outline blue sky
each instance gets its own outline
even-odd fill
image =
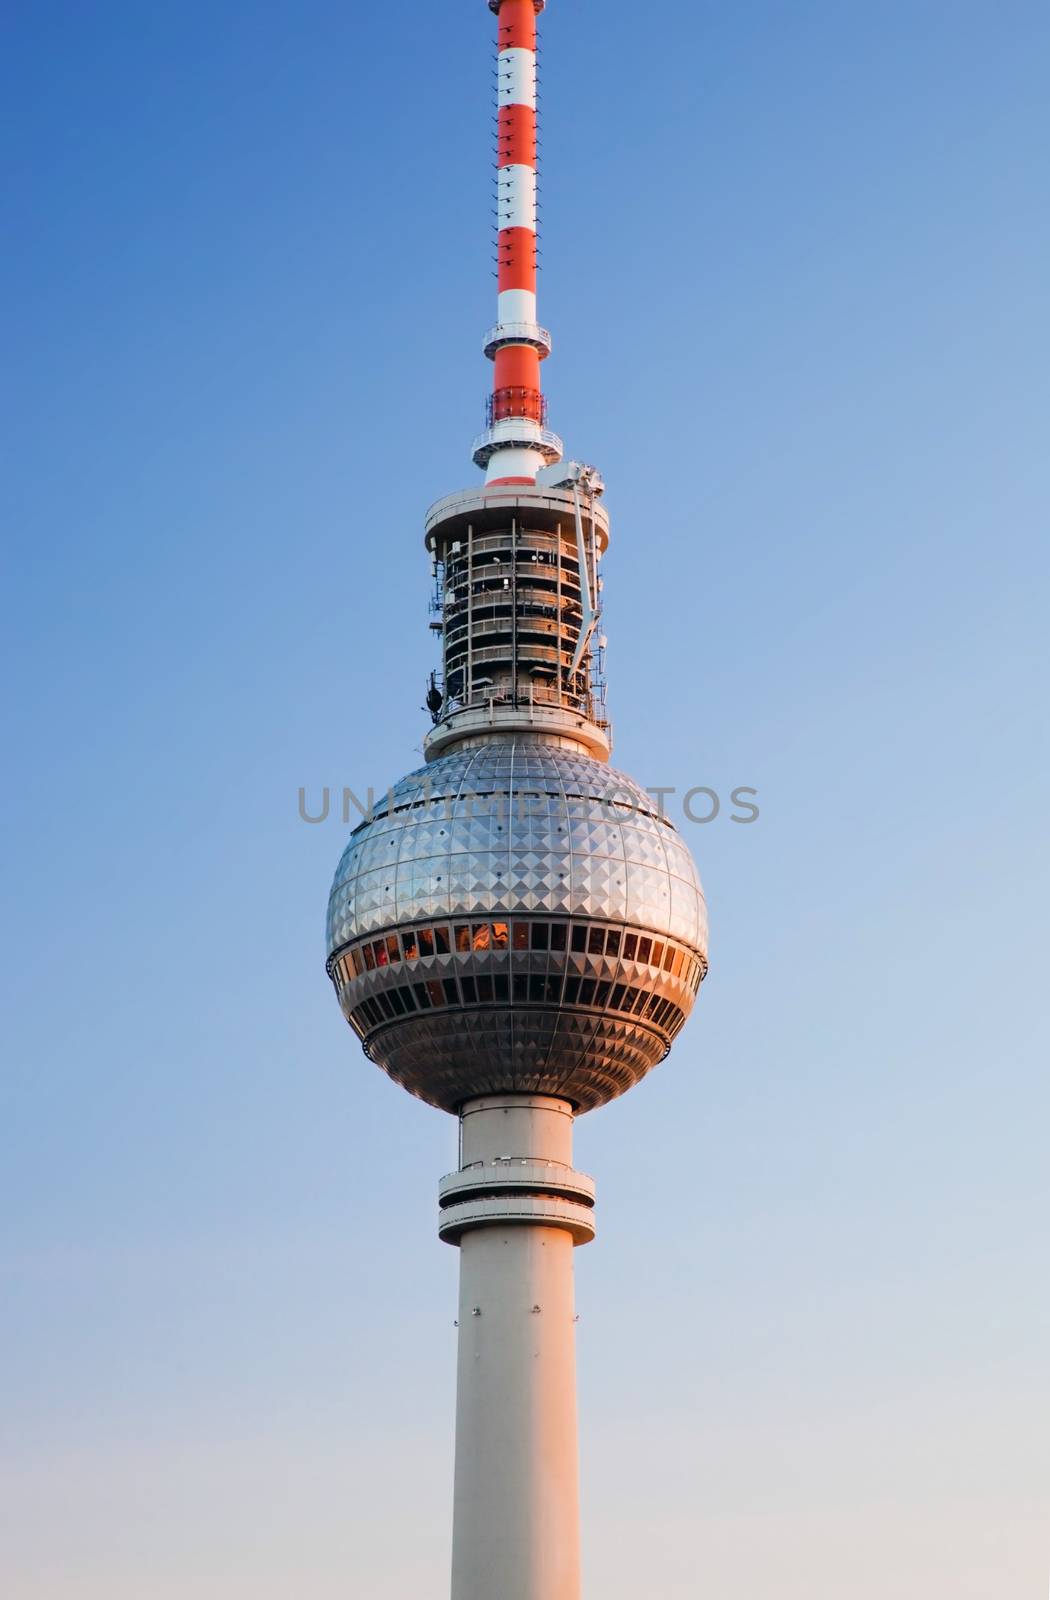
[[[731,1600],[977,1600],[1045,1592],[1048,1371],[1045,949],[1047,380],[1047,7],[1026,0],[628,5],[551,1],[545,20],[542,316],[557,340],[545,373],[553,426],[606,476],[614,540],[605,570],[615,761],[646,784],[758,788],[761,820],[686,828],[711,900],[713,973],[670,1062],[628,1098],[580,1122],[576,1155],[599,1178],[600,1241],[577,1256],[587,1594]],[[429,666],[422,514],[434,498],[476,479],[468,458],[490,373],[478,347],[495,310],[488,252],[490,16],[484,4],[15,4],[7,40],[7,610],[8,1066],[3,1085],[3,1589],[20,1600],[272,1600],[445,1595],[450,1514],[456,1256],[434,1234],[435,1182],[454,1162],[454,1123],[398,1092],[360,1056],[323,977],[323,911],[343,829],[297,821],[298,787],[385,785],[417,764]]]

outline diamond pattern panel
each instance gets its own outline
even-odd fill
[[[455,752],[408,775],[377,800],[375,814],[356,828],[337,870],[329,904],[328,943],[330,952],[364,933],[414,918],[500,911],[566,912],[637,923],[640,927],[678,936],[706,954],[706,910],[690,852],[670,824],[660,819],[652,797],[622,773],[581,755],[509,742]]]

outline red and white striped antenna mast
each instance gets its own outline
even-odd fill
[[[497,323],[486,336],[484,348],[495,366],[487,429],[474,443],[474,461],[486,470],[487,484],[532,484],[541,468],[562,458],[562,441],[546,427],[545,405],[541,387],[541,362],[551,351],[551,336],[537,318],[537,17],[544,9],[546,0],[488,0],[498,20],[497,92],[497,216],[498,304]]]

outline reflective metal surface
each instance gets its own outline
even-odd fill
[[[356,829],[337,869],[329,906],[328,947],[330,957],[368,934],[439,919],[524,915],[596,921],[662,935],[706,958],[706,909],[691,855],[673,827],[659,816],[652,798],[628,777],[583,755],[516,740],[457,751],[410,774],[378,801],[376,815]],[[511,999],[514,989],[475,1005],[463,996],[462,975],[513,971],[517,960],[509,950],[501,962],[491,950],[434,956],[434,969],[453,977],[443,1008],[383,1019],[363,1032],[370,1057],[413,1093],[450,1110],[476,1095],[514,1090],[564,1096],[582,1111],[629,1088],[662,1057],[694,998],[690,985],[635,963],[609,964],[605,993],[619,981],[652,993],[654,1016],[624,1016],[602,1006]],[[393,986],[398,976],[391,970],[337,982],[344,1011],[350,1015],[363,997]],[[558,962],[558,985],[566,984],[565,973],[587,974],[594,964],[568,954]],[[537,972],[535,958],[520,958],[521,969]],[[656,995],[674,1002],[657,1011]]]
[[[659,817],[652,797],[621,772],[581,755],[507,742],[449,754],[400,780],[388,797],[379,796],[374,819],[356,828],[337,868],[329,905],[328,948],[331,953],[362,934],[410,920],[510,910],[589,915],[606,920],[620,920],[673,937],[706,955],[707,929],[704,899],[690,853],[675,829]]]

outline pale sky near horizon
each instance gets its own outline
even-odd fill
[[[1048,133],[1049,10],[1035,0],[633,4],[551,0],[544,23],[543,318],[556,337],[545,375],[553,426],[606,476],[614,539],[605,569],[614,763],[648,785],[758,788],[759,822],[685,827],[711,902],[712,976],[672,1058],[627,1098],[580,1121],[576,1163],[598,1177],[599,1239],[576,1256],[587,1600],[1043,1600],[1050,1560],[1046,915]],[[491,15],[481,0],[451,6],[188,2],[176,7],[15,0],[7,27],[7,594],[5,1068],[2,1083],[0,1592],[11,1600],[441,1600],[449,1578],[456,1254],[435,1237],[436,1180],[455,1163],[455,1123],[400,1093],[362,1057],[324,978],[323,913],[345,829],[297,821],[297,789],[382,787],[418,764],[430,641],[421,519],[429,502],[476,479],[468,458],[490,372],[479,343],[495,312],[488,256]]]

